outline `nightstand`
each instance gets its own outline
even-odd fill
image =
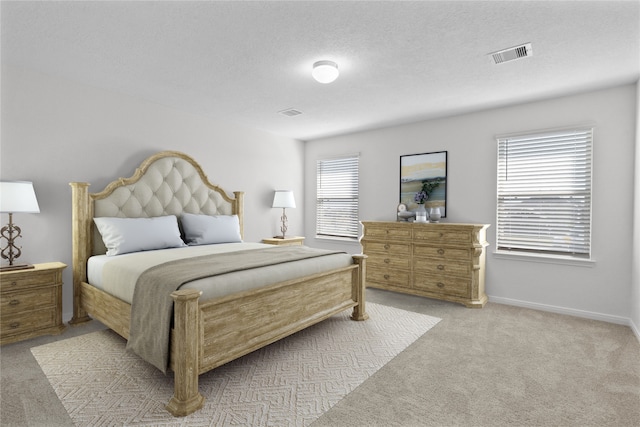
[[[294,237],[276,238],[278,237],[262,239],[262,243],[274,245],[285,246],[303,245],[305,237],[300,237],[292,236]]]
[[[6,344],[48,334],[60,334],[65,328],[62,319],[62,272],[67,265],[59,262],[37,264],[31,269],[8,271],[0,272],[0,344]]]

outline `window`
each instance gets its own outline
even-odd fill
[[[497,250],[566,256],[574,258],[590,259],[591,241],[591,183],[592,161],[592,129],[586,128],[498,138],[497,239]]]
[[[358,192],[359,158],[357,154],[351,156],[317,161],[317,189],[316,220],[316,235],[322,237],[332,237],[354,239],[358,239],[359,233],[358,198]]]

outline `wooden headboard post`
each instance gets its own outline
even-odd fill
[[[233,213],[239,216],[240,234],[241,238],[244,239],[244,192],[238,191],[234,192],[235,199],[232,204]]]
[[[69,324],[76,324],[88,321],[90,319],[85,310],[81,309],[80,298],[80,289],[81,283],[87,281],[87,262],[91,254],[92,242],[92,229],[93,207],[88,190],[90,184],[85,182],[73,182],[69,184],[72,188],[72,261],[73,283],[73,316]]]

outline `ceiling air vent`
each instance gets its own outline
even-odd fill
[[[302,112],[298,110],[291,108],[279,111],[279,115],[280,114],[291,117],[296,116],[302,114]]]
[[[531,43],[526,44],[522,45],[499,51],[489,54],[492,59],[492,63],[498,64],[526,57],[532,56],[533,53]]]

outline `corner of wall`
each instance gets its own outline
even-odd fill
[[[634,178],[634,194],[633,231],[633,236],[632,259],[636,260],[640,259],[640,79],[636,83],[636,130],[635,153]],[[631,285],[631,327],[640,342],[640,263],[636,262],[632,262]]]

